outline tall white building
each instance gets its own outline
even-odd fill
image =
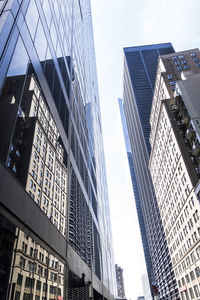
[[[156,73],[158,61],[158,56],[175,52],[170,42],[162,44],[140,46],[124,48],[124,79],[123,104],[120,109],[121,110],[122,120],[127,148],[127,152],[133,187],[135,200],[140,228],[147,270],[152,297],[159,300],[167,299],[176,300],[178,295],[178,289],[174,273],[171,267],[171,263],[168,246],[165,241],[165,237],[158,208],[150,173],[148,167],[151,147],[149,142],[150,130],[149,120],[155,84]],[[125,121],[127,125],[127,131],[125,128]],[[128,144],[128,138],[130,142],[130,147]]]
[[[155,191],[166,239],[169,249],[173,268],[178,284],[181,300],[200,299],[200,212],[199,196],[200,160],[200,140],[199,136],[200,114],[200,103],[199,99],[200,91],[200,53],[198,49],[194,49],[160,57],[158,67],[151,113],[150,119],[151,127],[150,143],[152,148],[149,166]]]

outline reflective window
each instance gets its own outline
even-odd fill
[[[52,211],[49,204],[53,205],[52,191],[51,186],[57,181],[53,167],[59,160],[59,165],[62,173],[66,175],[66,162],[63,160],[66,155],[61,143],[58,139],[60,135],[47,105],[46,101],[43,96],[38,82],[32,69],[32,65],[30,65],[30,69],[27,76],[23,75],[12,77],[8,77],[5,82],[2,94],[0,97],[0,104],[3,103],[0,112],[0,124],[4,129],[0,134],[1,145],[0,150],[0,158],[6,165],[9,169],[23,185],[25,189],[33,200],[39,205],[44,212],[51,220],[60,232],[65,236],[65,225],[63,221],[65,216],[65,210],[58,206],[56,212],[56,220],[52,219]],[[52,60],[48,62],[48,71],[52,78],[52,91],[55,98],[55,103],[60,113],[61,109],[65,115],[66,109],[66,105],[61,107],[60,100],[61,94],[59,80]],[[43,173],[41,163],[48,167],[45,171],[48,175],[48,179],[40,175]],[[28,252],[33,253],[33,249],[27,249],[27,245],[23,244],[23,250],[24,254]],[[67,199],[66,190],[63,190],[63,201],[65,204]],[[29,260],[28,264],[30,272],[35,268]],[[44,153],[49,146],[53,147],[47,156]],[[26,146],[27,142],[31,143],[32,147],[21,147],[22,144]],[[44,206],[42,205],[43,193],[46,194]],[[30,126],[30,122],[35,120],[34,125]],[[27,161],[30,163],[28,168],[25,166]],[[43,137],[43,136],[45,136],[45,143]],[[25,182],[23,178],[26,178]]]
[[[187,62],[187,60],[183,59],[185,60],[181,60],[181,64],[186,64]]]
[[[47,44],[46,37],[44,33],[43,28],[41,22],[42,21],[39,21],[36,34],[35,41],[35,47],[39,57],[40,61],[46,60],[45,59],[47,47]]]
[[[194,297],[194,293],[192,288],[189,288],[189,292],[192,300],[193,299],[196,297]]]
[[[46,58],[44,59],[48,60],[53,58],[52,57],[49,47],[48,46],[46,53]]]
[[[169,79],[173,79],[175,77],[171,74],[170,74],[166,77]]]
[[[187,70],[191,69],[190,68],[189,65],[184,65],[184,69]]]
[[[36,28],[38,20],[39,17],[37,8],[34,0],[31,0],[27,11],[25,19],[31,35],[32,37],[33,39],[34,37]]]
[[[57,35],[54,23],[54,22],[52,19],[50,33],[52,41],[54,45],[55,50],[56,49],[57,39]]]
[[[60,44],[58,40],[56,54],[57,58],[62,57],[62,54]]]
[[[57,1],[53,1],[54,7],[54,11],[57,21],[58,22],[59,22],[60,14],[59,15],[59,10],[58,6]]]
[[[194,286],[195,296],[198,297],[200,296],[199,289],[197,285]]]
[[[182,71],[183,70],[182,66],[178,66],[177,69],[178,71]]]
[[[47,22],[48,27],[50,27],[51,20],[52,16],[51,11],[49,4],[49,1],[48,0],[44,0],[43,5],[43,9],[45,13],[45,17]]]
[[[29,60],[28,55],[25,48],[23,43],[21,37],[19,37],[13,55],[8,72],[8,76],[22,75],[26,73]]]
[[[60,19],[59,26],[59,30],[61,41],[62,43],[63,41],[64,35],[64,31],[61,18]]]
[[[3,280],[1,273],[6,274],[1,272],[0,273],[1,286],[0,293],[0,299],[9,299],[7,300],[19,299],[20,295],[24,295],[22,299],[32,299],[29,295],[40,295],[43,284],[43,291],[47,291],[49,285],[52,294],[63,296],[64,272],[64,264],[47,250],[31,237],[26,234],[12,223],[6,218],[0,214],[0,236],[1,258],[5,257],[4,262],[1,262],[1,271],[6,270],[8,275]],[[39,274],[36,267],[37,265],[41,267],[41,262],[45,269],[47,275],[51,270],[52,275],[45,277]],[[30,255],[30,249],[34,249],[34,253],[39,252],[39,256],[34,255],[34,257]],[[23,251],[23,245],[26,244],[28,250],[26,254]],[[12,286],[12,293],[9,294],[8,286]],[[59,276],[59,282],[57,279]],[[53,280],[53,286],[52,288],[52,282]],[[7,293],[8,297],[5,297]]]

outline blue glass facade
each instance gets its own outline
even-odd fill
[[[175,52],[172,46],[169,42],[168,44],[152,45],[138,47],[134,47],[124,48],[124,53],[126,60],[134,93],[136,101],[137,109],[139,114],[140,120],[146,143],[149,155],[150,155],[150,146],[149,142],[150,130],[150,125],[149,121],[152,101],[157,68],[158,56]]]
[[[131,149],[126,121],[123,108],[123,104],[122,99],[118,99],[119,106],[120,110],[122,124],[126,147],[129,166],[132,184],[134,194],[134,198],[137,212],[141,236],[144,253],[149,282],[149,286],[152,287],[155,281],[155,277],[153,273],[153,270],[151,258],[148,244],[146,232],[143,215],[140,197],[134,168],[133,161],[133,155]]]
[[[102,136],[92,25],[90,0],[5,0],[0,3],[0,125],[0,176],[5,180],[0,189],[0,247],[4,250],[0,262],[9,251],[7,263],[0,266],[0,282],[3,282],[3,289],[0,288],[0,299],[29,299],[44,300],[55,299],[85,300],[90,299],[113,299],[115,292],[115,272],[113,259],[111,230]],[[6,271],[7,276],[3,280],[2,275]]]
[[[166,242],[162,224],[150,174],[148,168],[150,151],[151,151],[149,140],[150,132],[150,127],[149,120],[157,68],[158,56],[164,54],[173,53],[174,49],[170,43],[163,44],[124,48],[124,82],[123,105],[128,131],[132,156],[130,167],[133,162],[135,178],[137,184],[136,195],[138,190],[138,192],[145,229],[155,278],[155,282],[150,282],[153,296],[157,299],[178,299],[178,291],[170,259],[169,252]]]

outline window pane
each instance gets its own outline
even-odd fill
[[[52,17],[50,8],[49,3],[49,1],[48,0],[44,0],[43,5],[43,9],[45,13],[45,17],[48,25],[48,27],[50,27],[51,17]]]
[[[26,74],[27,67],[29,60],[28,55],[25,48],[23,43],[21,37],[19,36],[13,55],[9,68],[7,77],[8,76],[10,76],[21,75]]]
[[[46,39],[41,22],[40,20],[39,22],[36,34],[35,41],[35,47],[38,54],[39,58],[41,61],[45,60],[46,51],[47,47],[47,43]]]
[[[26,15],[25,19],[27,23],[27,25],[29,29],[30,33],[33,39],[34,37],[36,28],[38,20],[38,13],[37,8],[35,4],[34,0],[31,0]]]
[[[51,38],[52,40],[54,45],[54,49],[56,49],[57,41],[57,36],[56,29],[54,23],[54,22],[52,19],[50,32]]]

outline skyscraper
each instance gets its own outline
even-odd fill
[[[124,279],[123,276],[123,269],[119,266],[116,264],[115,267],[116,276],[117,290],[117,294],[118,298],[124,299],[125,297]]]
[[[35,300],[60,299],[114,299],[115,289],[115,272],[113,260],[111,230],[103,148],[97,79],[96,75],[90,1],[86,0],[81,1],[21,0],[7,1],[0,3],[0,19],[1,23],[0,38],[0,172],[1,179],[0,199],[0,298],[8,300],[37,299]]]
[[[133,156],[130,144],[125,116],[123,108],[123,101],[122,99],[118,99],[119,106],[120,110],[122,124],[127,153],[127,156],[129,165],[132,184],[134,195],[135,202],[140,230],[142,242],[144,253],[145,260],[148,276],[149,287],[149,291],[150,295],[152,292],[152,288],[151,288],[155,283],[155,279],[152,264],[149,248],[147,238],[146,232],[143,215],[142,209],[139,192],[136,178],[134,170],[133,160]]]
[[[162,224],[151,178],[148,168],[151,147],[149,142],[150,130],[149,120],[157,68],[158,56],[164,54],[173,53],[174,49],[170,43],[163,44],[124,48],[124,82],[123,105],[128,131],[129,138],[132,152],[133,170],[136,179],[145,227],[155,280],[155,284],[151,285],[152,294],[157,299],[178,299],[178,291],[169,253]]]
[[[153,100],[151,114],[151,137],[150,139],[152,148],[149,167],[151,173],[162,221],[171,258],[173,268],[178,284],[180,296],[182,300],[199,299],[200,295],[199,283],[200,271],[200,229],[199,225],[200,215],[199,195],[200,161],[200,137],[199,132],[200,116],[199,89],[200,79],[199,69],[200,67],[200,53],[199,49],[193,49],[159,57],[158,70],[156,80],[156,87]]]

